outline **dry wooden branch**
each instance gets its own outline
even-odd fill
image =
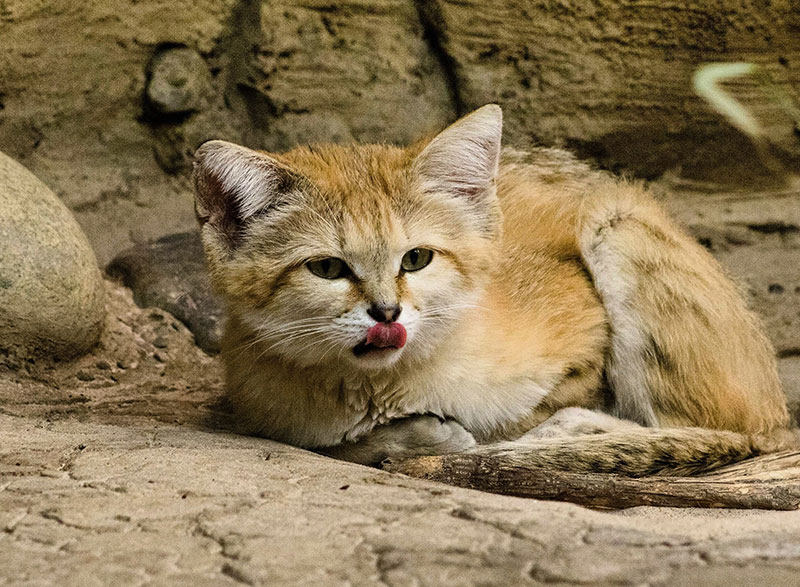
[[[501,458],[464,454],[413,458],[384,464],[385,470],[466,488],[521,497],[567,501],[593,507],[617,509],[642,505],[680,507],[755,508],[777,510],[794,510],[800,508],[800,452],[787,451],[748,460],[706,475],[694,477],[656,477],[634,478],[616,475],[576,473],[550,469],[513,466],[503,463]]]

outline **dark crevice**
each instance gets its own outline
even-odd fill
[[[247,123],[242,127],[243,138],[247,144],[254,146],[266,130],[270,116],[274,113],[267,97],[257,90],[257,78],[264,75],[254,67],[254,61],[262,47],[264,39],[261,24],[262,0],[240,0],[232,13],[227,29],[227,33],[218,50],[224,57],[221,64],[224,71],[224,87],[225,103],[230,109],[242,114]]]
[[[225,562],[221,569],[221,574],[226,576],[238,583],[251,586],[256,584],[255,583],[244,570],[239,567],[234,565],[229,562]]]
[[[413,0],[423,31],[423,38],[428,45],[434,57],[441,66],[454,110],[458,118],[468,112],[462,96],[457,71],[458,65],[452,56],[447,51],[445,47],[446,39],[446,29],[440,3],[436,0]]]
[[[777,221],[775,222],[753,223],[746,225],[747,229],[764,234],[787,234],[800,232],[800,227],[793,224],[784,223],[784,222]]]

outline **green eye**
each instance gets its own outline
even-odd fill
[[[433,257],[433,251],[423,248],[416,248],[407,252],[403,257],[401,263],[401,268],[405,271],[411,272],[419,270],[427,266],[431,261]]]
[[[337,258],[326,258],[318,260],[310,261],[306,264],[311,272],[319,277],[327,279],[337,279],[343,277],[349,273],[349,269],[345,262]]]

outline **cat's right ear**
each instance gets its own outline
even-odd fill
[[[293,172],[266,154],[221,140],[212,140],[203,144],[196,152],[193,173],[196,217],[202,226],[208,224],[226,238],[230,247],[235,245],[243,227],[249,220],[279,206],[284,196],[292,190],[298,178]]]
[[[502,122],[502,110],[497,104],[490,104],[482,107],[455,122],[431,140],[414,161],[413,168],[419,180],[423,191],[446,193],[478,205],[482,202],[493,199],[495,192],[495,181],[498,171],[501,144]]]

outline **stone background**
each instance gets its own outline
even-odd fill
[[[21,162],[58,193],[75,213],[103,264],[130,244],[193,227],[187,172],[192,151],[206,138],[222,138],[277,151],[299,142],[352,140],[408,142],[487,102],[499,102],[506,112],[506,143],[522,146],[531,142],[568,146],[608,167],[653,179],[667,172],[673,177],[714,182],[719,190],[753,184],[774,186],[782,181],[762,165],[750,144],[693,95],[690,83],[696,65],[711,61],[753,61],[765,67],[780,86],[793,91],[800,86],[800,4],[795,0],[726,0],[646,2],[642,0],[263,0],[85,0],[3,0],[0,4],[0,150]],[[749,80],[731,85],[770,131],[776,155],[788,168],[797,169],[800,148],[791,120]]]
[[[567,146],[603,167],[645,178],[683,224],[718,257],[740,283],[767,324],[793,413],[800,414],[800,141],[793,121],[749,79],[728,85],[770,132],[768,159],[692,94],[691,77],[699,63],[748,60],[764,66],[777,85],[797,98],[800,90],[799,0],[491,0],[134,0],[0,0],[0,151],[19,161],[47,184],[74,213],[101,264],[136,287],[134,293],[106,281],[105,330],[91,353],[71,362],[0,357],[0,585],[586,585],[793,585],[800,574],[800,534],[797,513],[639,509],[603,513],[565,504],[507,498],[444,487],[337,462],[274,443],[229,435],[218,363],[194,345],[212,350],[220,316],[208,311],[194,237],[177,234],[195,229],[188,176],[192,151],[205,139],[221,138],[276,151],[309,141],[412,141],[486,102],[500,102],[506,114],[505,143]]]

